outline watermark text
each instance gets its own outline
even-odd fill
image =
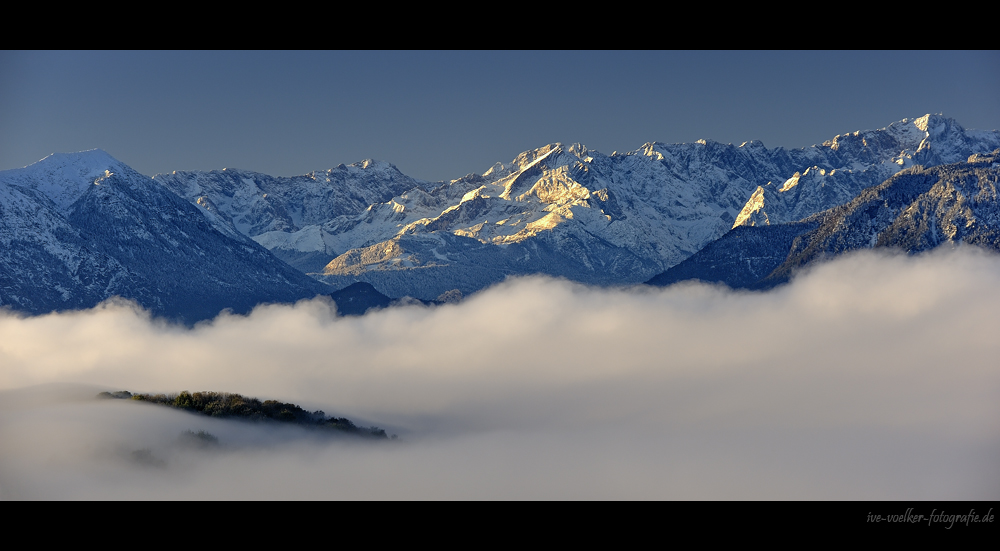
[[[918,513],[911,507],[901,514],[874,514],[870,511],[867,516],[867,523],[884,523],[925,524],[929,526],[936,524],[947,524],[946,529],[950,529],[956,524],[968,526],[975,524],[990,523],[994,522],[995,515],[992,508],[983,514],[977,513],[975,509],[971,509],[967,512],[955,513],[949,513],[942,509],[933,509],[930,514]]]

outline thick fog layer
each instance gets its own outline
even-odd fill
[[[914,257],[855,254],[821,266],[771,293],[739,293],[696,283],[665,288],[597,289],[541,277],[512,280],[450,306],[392,308],[357,318],[336,318],[333,303],[319,299],[290,306],[260,307],[247,317],[225,315],[191,330],[157,323],[129,304],[111,302],[89,311],[29,318],[0,314],[0,489],[2,498],[635,498],[1000,499],[1000,258],[967,248]],[[223,391],[292,402],[399,434],[397,441],[331,439],[300,429],[219,420],[132,401],[93,399],[100,390],[140,392]],[[208,446],[184,431],[206,431],[219,439]]]

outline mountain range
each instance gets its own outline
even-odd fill
[[[222,214],[219,224],[234,226],[294,266],[338,288],[361,280],[370,283],[387,295],[432,299],[453,288],[467,295],[512,275],[543,273],[597,285],[640,283],[681,262],[735,226],[764,225],[795,221],[850,200],[860,192],[913,165],[931,166],[956,162],[1000,147],[1000,133],[964,130],[956,121],[935,114],[896,122],[883,129],[842,134],[819,145],[801,149],[767,148],[756,140],[737,145],[705,141],[686,144],[647,143],[636,151],[605,155],[580,145],[552,144],[520,154],[508,164],[498,163],[483,172],[436,184],[407,178],[391,165],[372,161],[284,180],[242,171],[191,172],[157,176],[153,178],[190,200]]]
[[[702,140],[685,144],[647,143],[635,151],[606,155],[579,145],[552,144],[520,154],[511,161],[447,182],[428,182],[406,176],[390,163],[368,160],[286,179],[243,170],[191,171],[143,176],[101,150],[50,156],[26,168],[0,171],[0,306],[31,314],[90,307],[114,295],[132,299],[155,314],[190,323],[210,318],[225,308],[244,313],[260,302],[290,302],[366,282],[383,295],[429,300],[470,294],[512,275],[542,273],[595,285],[663,284],[691,278],[725,282],[735,287],[764,288],[783,282],[800,266],[859,247],[898,247],[917,252],[947,241],[997,248],[996,156],[1000,132],[967,130],[940,114],[895,122],[881,129],[841,134],[824,143],[799,149],[768,148],[756,140],[737,145]]]
[[[864,249],[876,249],[920,253],[946,244],[952,246],[971,245],[1000,252],[1000,204],[997,199],[1000,185],[1000,148],[989,154],[974,154],[964,162],[927,168],[917,165],[904,169],[878,185],[867,188],[848,202],[794,222],[753,227],[737,227],[684,261],[651,279],[648,283],[662,286],[689,279],[724,283],[732,288],[765,289],[787,282],[794,273],[811,264],[849,252]]]

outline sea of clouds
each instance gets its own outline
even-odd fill
[[[858,253],[823,264],[769,293],[734,292],[721,287],[691,283],[662,288],[601,289],[543,277],[514,278],[456,304],[391,308],[355,318],[336,317],[334,303],[323,299],[260,307],[248,316],[224,315],[191,329],[164,324],[128,302],[109,301],[91,310],[29,317],[0,312],[0,498],[282,499],[1000,499],[1000,257],[967,246],[918,256]],[[132,401],[94,399],[98,391],[123,389],[135,392],[222,391],[292,402],[399,434],[398,440],[380,441],[327,437],[303,429],[215,419]],[[180,435],[204,430],[219,438],[219,445],[198,447]]]

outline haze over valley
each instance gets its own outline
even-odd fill
[[[191,330],[157,322],[128,304],[109,303],[94,309],[27,317],[6,313],[0,320],[2,374],[0,400],[0,495],[7,499],[123,498],[246,499],[539,499],[996,499],[1000,491],[995,474],[1000,451],[995,327],[1000,261],[995,255],[959,248],[912,257],[861,252],[827,263],[769,293],[737,292],[694,282],[662,288],[602,289],[539,276],[511,280],[454,304],[387,308],[361,317],[339,317],[326,299],[257,308],[250,316],[223,316]],[[228,421],[127,401],[94,399],[99,391],[120,389],[147,392],[217,389],[289,401],[399,434],[395,441],[326,441],[300,429]],[[220,440],[214,449],[191,448],[180,440],[185,432],[205,431]]]

